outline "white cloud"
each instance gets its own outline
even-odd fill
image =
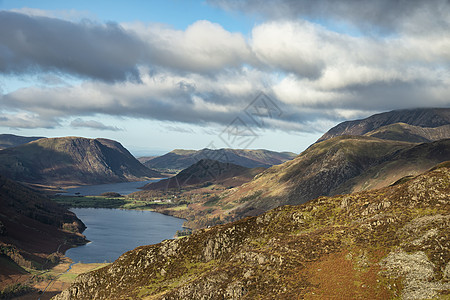
[[[124,130],[115,126],[112,126],[106,125],[101,122],[94,120],[84,120],[80,118],[77,118],[71,122],[69,126],[76,128],[87,128],[97,130],[119,131]]]
[[[241,33],[234,33],[226,31],[223,27],[216,23],[212,23],[206,20],[202,20],[194,23],[185,30],[176,30],[162,25],[154,24],[147,25],[140,23],[122,24],[127,30],[135,32],[147,45],[148,49],[145,55],[147,60],[152,64],[175,69],[184,72],[216,72],[228,67],[240,67],[241,64],[252,60],[252,54],[248,46],[244,37]]]
[[[185,30],[176,30],[160,24],[101,24],[86,21],[75,22],[45,17],[35,17],[39,12],[29,15],[2,12],[20,34],[11,36],[10,32],[0,35],[0,71],[4,74],[27,74],[31,71],[41,73],[42,85],[23,88],[0,97],[2,108],[19,113],[0,116],[0,125],[19,127],[59,127],[63,120],[81,118],[73,124],[94,127],[111,127],[85,118],[98,114],[196,124],[220,124],[225,126],[240,114],[260,90],[281,101],[284,113],[281,118],[268,121],[271,126],[284,130],[314,132],[325,123],[392,109],[422,106],[450,106],[450,82],[450,35],[443,35],[440,23],[428,34],[420,34],[411,29],[398,30],[395,35],[366,35],[354,36],[335,32],[328,27],[299,19],[271,20],[255,26],[247,39],[243,34],[228,31],[218,24],[207,21],[197,21]],[[85,82],[71,86],[58,81],[61,73],[82,76]],[[32,36],[50,33],[43,46],[36,44]],[[22,48],[23,36],[30,39],[29,48]],[[407,22],[400,26],[395,28],[407,28]]]

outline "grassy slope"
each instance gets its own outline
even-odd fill
[[[450,241],[448,230],[450,219],[450,170],[447,164],[403,184],[374,191],[331,197],[321,197],[299,206],[283,206],[256,217],[247,218],[236,222],[199,231],[186,238],[168,241],[155,245],[139,247],[126,253],[111,265],[79,277],[71,287],[55,299],[84,299],[88,297],[99,299],[223,299],[262,299],[283,298],[287,299],[310,298],[328,299],[337,296],[348,299],[384,299],[402,296],[406,298],[429,298],[450,293],[449,277]]]
[[[257,213],[285,204],[299,204],[323,195],[327,195],[351,178],[359,175],[388,155],[407,147],[413,146],[409,143],[392,141],[387,141],[366,137],[342,136],[325,141],[321,143],[315,144],[302,153],[293,160],[271,168],[267,170],[247,184],[240,187],[226,195],[221,202],[237,206],[237,215]],[[242,201],[256,193],[259,196],[248,201]]]
[[[359,191],[386,186],[407,175],[416,175],[443,161],[450,159],[450,140],[439,141],[432,143],[419,145],[405,142],[389,141],[369,137],[341,136],[313,145],[293,160],[267,170],[250,182],[234,190],[223,196],[219,204],[232,206],[234,210],[228,212],[239,217],[253,214],[257,214],[280,205],[303,203],[318,196]],[[257,193],[257,197],[251,197]]]

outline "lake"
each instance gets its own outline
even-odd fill
[[[72,196],[76,195],[87,196],[96,196],[106,192],[114,192],[118,193],[122,195],[127,195],[134,192],[139,191],[139,188],[151,182],[156,182],[162,179],[155,179],[157,180],[152,180],[132,182],[126,182],[106,184],[82,186],[74,188],[70,188],[66,190],[66,193],[62,193],[62,195]]]
[[[159,243],[163,240],[173,238],[176,231],[182,229],[183,219],[173,217],[149,211],[126,210],[114,209],[84,208],[72,208],[71,210],[86,224],[87,228],[83,233],[91,242],[86,245],[69,249],[65,254],[75,262],[92,263],[107,262],[111,262],[115,260],[122,254],[139,246]]]

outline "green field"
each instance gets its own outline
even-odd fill
[[[130,209],[149,210],[153,210],[157,206],[164,203],[158,202],[138,200],[133,198],[123,197],[116,197],[94,196],[66,196],[60,195],[52,198],[52,200],[58,203],[68,207],[81,208],[115,208]]]

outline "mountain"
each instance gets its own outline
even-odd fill
[[[410,125],[405,123],[396,123],[384,126],[364,134],[365,136],[369,136],[387,140],[392,140],[412,142],[417,143],[430,142],[450,138],[450,124],[436,127],[434,128],[423,127]]]
[[[106,139],[90,139],[78,137],[66,137],[62,138],[44,138],[22,145],[0,151],[0,173],[12,179],[30,183],[57,185],[80,184],[96,184],[139,180],[147,178],[161,176],[158,172],[148,169],[140,163],[118,142]]]
[[[215,160],[220,162],[229,163],[242,166],[249,168],[262,167],[268,167],[279,164],[294,158],[296,154],[289,152],[277,152],[266,150],[231,149],[221,149],[213,150],[205,148],[201,150],[182,150],[180,149],[174,150],[164,155],[149,160],[144,163],[147,167],[161,171],[180,171],[194,164],[202,159],[208,159]]]
[[[326,196],[388,186],[405,176],[416,175],[443,161],[450,160],[450,140],[443,140],[431,143],[417,144],[405,142],[384,140],[362,136],[340,136],[314,144],[294,159],[278,166],[274,166],[261,173],[248,183],[238,187],[226,195],[218,202],[219,206],[233,207],[233,210],[223,211],[224,214],[234,214],[236,218],[251,215],[256,215],[278,206],[288,204],[293,205],[300,204],[320,196]]]
[[[335,137],[343,135],[363,135],[387,125],[402,123],[424,128],[435,128],[447,125],[450,125],[450,108],[418,108],[420,109],[397,110],[373,115],[365,119],[360,120],[348,121],[339,124],[331,129],[316,141],[319,142]],[[448,127],[446,127],[445,138],[449,138]]]
[[[56,296],[55,300],[82,299],[316,299],[428,299],[448,296],[450,273],[449,261],[450,237],[448,233],[450,197],[450,163],[446,163],[405,183],[377,190],[332,197],[321,197],[302,205],[280,207],[258,216],[194,232],[191,236],[175,240],[166,240],[159,244],[139,247],[124,254],[111,265],[79,276],[69,289]]]
[[[45,137],[28,137],[20,136],[9,134],[0,134],[0,150],[25,144],[39,139],[43,138]]]
[[[201,159],[201,160],[189,167],[183,170],[175,176],[156,182],[150,183],[143,187],[144,190],[164,190],[202,184],[208,183],[212,184],[212,183],[230,186],[236,186],[249,181],[257,174],[263,171],[265,168],[254,168],[252,169],[229,163],[225,163],[213,160],[205,159]]]
[[[9,284],[25,281],[34,275],[25,269],[44,269],[52,264],[48,259],[57,257],[56,252],[63,253],[69,248],[75,245],[86,244],[86,240],[80,233],[85,229],[85,225],[71,212],[55,203],[44,196],[26,187],[0,175],[0,290]]]

